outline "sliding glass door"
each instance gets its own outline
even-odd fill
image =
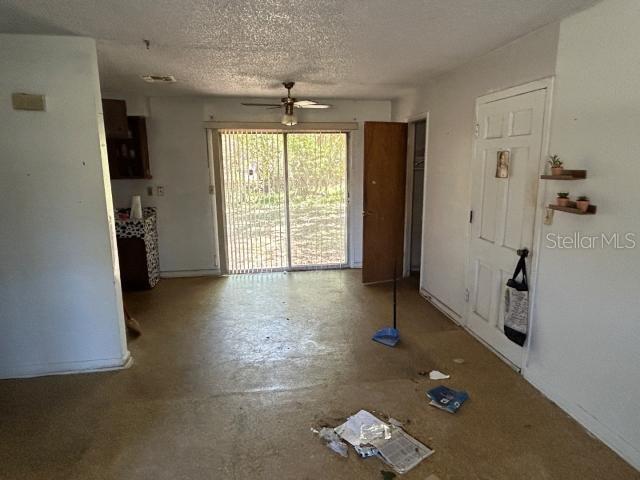
[[[221,161],[221,180],[223,207],[223,223],[227,272],[232,273],[243,273],[297,269],[334,268],[347,265],[347,134],[327,132],[286,133],[269,131],[219,130]]]

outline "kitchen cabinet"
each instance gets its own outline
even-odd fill
[[[151,179],[151,174],[149,160],[147,132],[146,127],[146,118],[141,116],[129,116],[127,119],[127,136],[122,138],[111,138],[107,135],[107,150],[109,162],[110,175],[111,179]]]
[[[107,138],[127,138],[128,134],[128,121],[127,116],[126,103],[124,100],[106,99],[102,99],[103,118],[104,120],[105,131]]]

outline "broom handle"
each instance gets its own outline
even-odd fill
[[[393,328],[396,329],[396,313],[397,293],[397,285],[396,287],[397,280],[396,263],[394,257],[394,268],[393,289]]]

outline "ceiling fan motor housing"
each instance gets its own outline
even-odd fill
[[[288,115],[293,115],[294,109],[294,105],[295,99],[289,99],[291,101],[286,101],[284,102],[284,106],[285,114]],[[287,99],[282,99],[284,100],[282,101],[287,100]]]

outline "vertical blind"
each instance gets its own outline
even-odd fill
[[[294,269],[333,268],[345,265],[347,261],[346,189],[347,173],[347,137],[345,133],[314,132],[306,133],[288,133],[253,130],[219,130],[222,159],[222,181],[224,206],[225,249],[229,273],[244,273]]]

